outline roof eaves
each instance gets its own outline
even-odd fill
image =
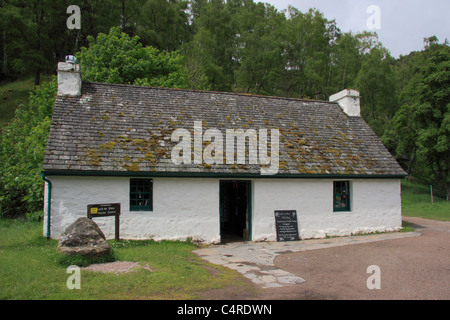
[[[241,178],[264,179],[402,179],[406,177],[406,174],[284,174],[266,175],[246,173],[217,173],[195,172],[144,172],[122,171],[86,171],[64,170],[44,170],[42,173],[49,176],[87,176],[110,177],[160,177],[193,178],[230,178],[243,179]]]

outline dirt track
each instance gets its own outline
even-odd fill
[[[274,262],[275,266],[305,279],[305,283],[279,288],[264,289],[250,283],[245,287],[236,287],[218,290],[212,290],[207,293],[208,299],[339,299],[426,299],[450,299],[450,222],[443,222],[409,217],[403,219],[413,224],[420,236],[358,244],[300,252],[284,254],[276,257]],[[368,289],[366,284],[367,280],[372,274],[367,273],[367,268],[372,265],[377,265],[380,269],[380,279],[381,289]]]

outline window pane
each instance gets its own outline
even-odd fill
[[[333,202],[334,211],[350,211],[350,206],[349,181],[335,181],[333,190],[334,192]]]
[[[152,179],[130,179],[130,211],[152,211]]]

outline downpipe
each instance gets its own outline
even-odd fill
[[[51,208],[51,197],[52,185],[51,181],[47,179],[45,174],[46,173],[42,172],[42,179],[46,182],[48,183],[48,187],[47,192],[48,190],[47,199],[47,226],[46,237],[48,241],[50,238],[50,226]]]

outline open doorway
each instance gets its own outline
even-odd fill
[[[221,242],[246,241],[250,240],[249,230],[251,230],[250,220],[251,214],[251,185],[250,181],[232,180],[224,180],[220,182],[220,224]]]

